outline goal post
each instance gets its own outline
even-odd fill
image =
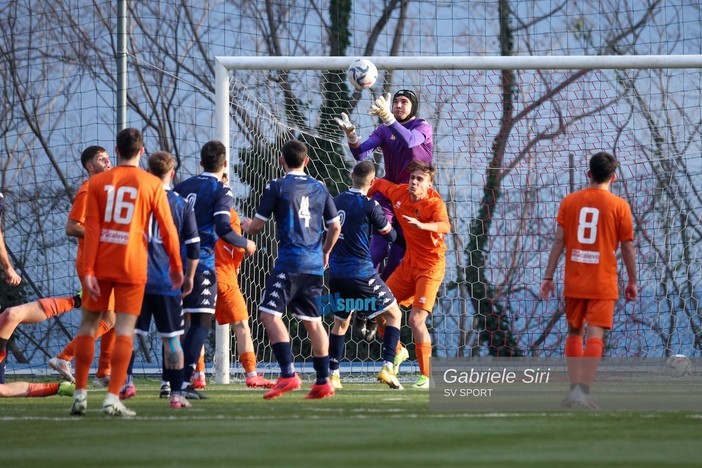
[[[629,201],[635,216],[640,283],[646,294],[634,304],[617,303],[617,319],[607,339],[607,352],[613,356],[659,356],[677,352],[700,353],[702,314],[696,307],[698,292],[684,292],[686,282],[699,273],[700,259],[690,245],[685,216],[702,208],[689,181],[700,175],[702,139],[699,129],[702,121],[702,55],[627,55],[617,56],[478,56],[369,57],[381,74],[370,91],[354,92],[345,81],[345,71],[355,57],[215,57],[215,137],[225,143],[237,209],[243,217],[252,216],[266,180],[283,175],[274,156],[286,138],[300,138],[310,146],[310,171],[337,193],[346,189],[345,177],[354,162],[342,133],[329,122],[340,110],[349,113],[363,141],[377,124],[366,112],[373,99],[382,93],[410,87],[420,94],[419,116],[434,125],[434,160],[438,170],[436,186],[447,204],[453,227],[447,238],[447,268],[439,299],[430,318],[435,356],[497,355],[508,348],[520,355],[559,355],[562,351],[564,322],[562,300],[539,301],[537,291],[548,254],[557,207],[564,194],[584,186],[587,159],[597,150],[611,151],[621,163],[620,180],[612,190]],[[249,307],[255,345],[267,347],[256,309],[262,284],[275,257],[275,235],[265,230],[255,257],[242,265],[241,285]],[[217,325],[214,369],[217,384],[230,382],[232,345],[230,328]],[[353,342],[349,363],[362,369],[377,356],[378,344]],[[304,336],[293,338],[295,350],[309,350],[309,344]],[[274,362],[270,349],[258,350],[259,361]],[[295,359],[304,361],[308,354],[301,351]],[[678,274],[681,262],[686,267],[685,274]],[[382,174],[382,157],[375,155]]]

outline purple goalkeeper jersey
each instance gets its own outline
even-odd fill
[[[381,125],[374,130],[368,139],[356,148],[351,148],[351,153],[357,161],[362,161],[369,157],[376,148],[380,147],[383,153],[385,172],[384,179],[394,183],[409,183],[408,165],[414,160],[419,160],[432,164],[433,157],[432,153],[433,149],[432,127],[425,119],[414,119],[404,125],[396,122],[389,126]]]

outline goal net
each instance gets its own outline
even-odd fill
[[[632,56],[532,57],[370,57],[381,73],[372,89],[354,93],[344,74],[354,57],[217,57],[216,98],[217,137],[228,145],[236,207],[242,216],[254,215],[266,182],[284,174],[277,160],[283,143],[292,138],[303,140],[310,149],[309,173],[325,183],[334,195],[347,189],[353,161],[344,135],[332,120],[345,111],[364,141],[378,123],[366,111],[379,94],[409,87],[419,95],[419,116],[431,122],[434,130],[434,164],[439,168],[435,186],[447,205],[452,227],[447,239],[447,272],[429,323],[435,356],[561,356],[566,329],[562,291],[562,262],[556,274],[557,299],[540,301],[539,288],[555,229],[555,217],[560,200],[568,193],[586,186],[588,157],[601,149],[613,153],[622,164],[612,191],[630,202],[634,215],[640,298],[633,303],[617,302],[614,327],[606,337],[606,356],[662,356],[677,352],[698,356],[702,337],[698,280],[700,276],[699,229],[702,204],[697,184],[702,166],[700,129],[702,124],[700,56]],[[276,257],[276,241],[272,222],[257,239],[258,253],[243,263],[239,280],[250,309],[253,335],[261,363],[275,362],[256,311],[263,285]],[[369,371],[380,358],[381,342],[360,342],[348,334],[344,366],[354,374]],[[218,382],[228,382],[231,357],[236,355],[230,332],[222,327],[217,332],[216,374]],[[296,363],[303,366],[310,358],[310,344],[302,327],[293,319],[290,326]],[[412,339],[404,313],[402,339],[414,357]],[[374,153],[380,175],[383,171],[382,154]]]

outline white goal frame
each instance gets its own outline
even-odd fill
[[[702,55],[613,55],[607,56],[458,56],[368,57],[378,69],[391,70],[472,70],[541,69],[545,70],[568,69],[623,69],[702,68]],[[304,70],[346,70],[356,57],[351,56],[337,57],[322,56],[292,57],[216,56],[215,64],[215,138],[221,141],[227,149],[227,163],[230,157],[230,111],[229,104],[230,82],[229,70],[244,70]],[[231,366],[231,334],[229,326],[216,325],[215,366],[215,383],[226,384],[230,383]]]

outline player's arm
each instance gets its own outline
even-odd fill
[[[180,239],[184,243],[186,252],[185,272],[181,295],[186,296],[192,292],[194,281],[194,277],[199,260],[200,252],[200,241],[195,214],[191,204],[186,204],[185,214]]]
[[[184,281],[183,266],[180,254],[180,242],[177,228],[174,223],[170,207],[168,203],[165,191],[159,186],[155,193],[154,201],[152,207],[153,214],[158,223],[165,251],[169,254],[170,270],[169,276],[174,289],[180,289]]]
[[[253,255],[256,250],[256,244],[236,232],[231,226],[230,211],[232,208],[232,202],[231,189],[226,184],[223,190],[220,190],[218,197],[215,203],[214,212],[215,233],[226,242],[240,248],[244,249],[247,256]]]
[[[356,161],[362,161],[366,159],[371,156],[374,150],[382,145],[383,140],[376,129],[369,137],[368,139],[358,145],[358,142],[355,146],[349,145],[352,155]]]
[[[70,212],[67,221],[65,231],[67,236],[79,238],[84,238],[85,234],[85,228],[82,221],[85,216],[87,197],[87,190],[81,188],[76,195]]]
[[[18,286],[21,282],[21,277],[17,273],[14,268],[10,260],[8,252],[5,245],[4,234],[0,228],[0,263],[5,273],[5,281],[9,284],[13,286]]]
[[[370,211],[368,214],[371,225],[376,232],[384,237],[389,242],[395,242],[398,237],[397,232],[387,220],[380,205],[374,200],[369,203]]]
[[[243,219],[241,223],[242,231],[250,235],[255,235],[261,232],[271,217],[278,199],[278,187],[275,181],[271,181],[266,184],[259,206],[253,219]]]
[[[95,274],[95,264],[100,236],[100,224],[101,218],[97,194],[98,187],[89,187],[87,196],[85,212],[85,240],[83,252],[84,272],[84,279],[88,293],[96,300],[100,295],[100,291]]]
[[[398,185],[385,179],[376,178],[373,181],[367,195],[370,197],[377,192],[379,192],[386,197],[391,200],[392,200],[391,194]]]
[[[561,255],[564,249],[565,245],[564,239],[565,235],[563,227],[559,225],[557,228],[555,237],[549,256],[547,265],[540,288],[541,295],[543,299],[547,299],[555,292],[555,285],[553,280],[556,268]]]
[[[638,296],[636,265],[635,250],[633,240],[621,242],[621,247],[622,257],[627,271],[628,283],[625,289],[625,300],[628,302],[634,300]]]
[[[340,217],[333,199],[325,187],[326,194],[326,198],[323,213],[323,217],[327,230],[325,240],[323,245],[324,263],[324,268],[328,268],[329,258],[330,254],[341,233],[341,226]]]
[[[421,222],[417,219],[406,215],[402,215],[409,223],[421,230],[442,234],[447,234],[450,230],[450,224],[445,204],[442,203],[438,206],[436,206],[436,210],[431,217],[434,219],[427,222]]]

